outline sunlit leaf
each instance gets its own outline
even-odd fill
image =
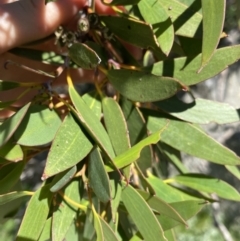
[[[201,174],[184,174],[173,177],[172,179],[177,182],[181,184],[194,189],[198,191],[201,191],[209,193],[216,193],[219,197],[230,200],[239,201],[240,201],[240,193],[230,185],[227,183],[219,179]]]
[[[23,152],[21,147],[20,146],[20,145],[15,144],[10,141],[5,144],[5,145],[0,148],[0,157],[1,157],[9,161],[13,161],[16,162],[22,160],[23,160]]]
[[[203,23],[203,37],[202,54],[202,58],[201,65],[199,71],[208,63],[212,56],[219,42],[223,27],[224,20],[225,16],[225,5],[226,1],[224,0],[201,0],[202,5]]]
[[[156,105],[162,110],[180,119],[184,120],[188,122],[202,124],[208,124],[212,122],[220,124],[225,124],[239,121],[239,115],[238,110],[226,103],[222,103],[209,100],[201,99],[194,99],[194,101],[190,103],[185,103],[180,100],[175,96],[171,98],[160,102],[153,103]]]
[[[161,1],[151,0],[142,0],[138,3],[138,7],[141,13],[141,14],[146,22],[152,25],[153,31],[156,37],[160,47],[164,54],[168,55],[172,47],[174,39],[174,31],[173,27],[172,22],[168,14],[161,4]]]
[[[161,141],[175,148],[176,149],[197,157],[216,163],[226,165],[240,165],[240,158],[232,151],[219,143],[203,131],[192,124],[181,121],[175,119],[171,119],[168,128],[162,133],[161,137]],[[147,125],[148,129],[152,132],[155,132],[159,128],[163,127],[166,122],[166,116],[163,115],[154,111],[146,113]]]
[[[70,113],[65,118],[56,135],[54,140],[47,158],[47,162],[45,168],[43,176],[45,178],[52,176],[69,168],[75,165],[83,159],[89,153],[92,148],[92,144],[85,135],[82,130],[80,126],[74,119]]]
[[[73,220],[76,215],[76,210],[77,208],[68,203],[61,201],[62,202],[58,203],[55,204],[60,206],[57,209],[53,214],[52,219],[52,240],[56,241],[60,241],[64,240],[66,234]],[[76,202],[80,202],[80,197],[78,189],[79,189],[79,181],[77,180],[73,180],[64,190],[64,195],[73,200]],[[58,201],[59,199],[55,200]]]
[[[237,166],[233,166],[225,165],[225,168],[237,178],[240,180],[240,171],[238,167]]]
[[[201,60],[202,56],[201,54],[195,57],[186,57],[176,58],[172,60],[161,61],[156,63],[148,69],[151,69],[151,73],[158,76],[166,76],[173,77],[177,79],[182,83],[186,85],[193,85],[210,78],[216,75],[238,60],[240,57],[240,45],[233,46],[221,48],[216,50],[211,59],[205,67],[200,73],[197,73],[198,69],[201,64]]]
[[[19,230],[17,236],[16,241],[29,240],[38,240],[39,237],[44,227],[49,211],[49,207],[52,196],[50,191],[49,190],[49,186],[48,185],[42,187],[37,190],[31,198],[29,202],[26,210]]]
[[[180,90],[184,88],[177,79],[172,78],[168,77],[162,77],[147,73],[147,72],[136,71],[124,69],[118,70],[112,70],[107,71],[107,76],[112,85],[124,96],[133,101],[146,102],[156,101],[165,99],[170,97]]]
[[[128,212],[144,239],[145,240],[154,241],[154,240],[158,241],[162,240],[165,241],[163,231],[157,220],[155,216],[148,205],[136,190],[129,185],[127,186],[123,186],[122,193],[122,200]]]
[[[97,213],[93,205],[92,206],[93,218],[94,226],[96,233],[97,237],[97,241],[103,241],[105,240],[102,227],[99,215]]]
[[[48,219],[47,220],[45,223],[43,230],[39,239],[38,240],[38,241],[42,241],[51,240],[51,229],[52,221],[52,217]]]
[[[29,196],[30,194],[29,192],[25,191],[14,191],[16,192],[12,192],[0,195],[0,205],[3,205],[16,199],[23,197]]]
[[[100,216],[99,219],[101,224],[104,237],[105,240],[108,241],[117,241],[119,240],[114,232],[109,225],[110,224],[107,224]]]
[[[11,137],[14,133],[20,124],[28,109],[31,103],[28,103],[12,116],[10,117],[6,120],[0,125],[0,147],[6,143]]]
[[[50,143],[53,139],[61,123],[61,120],[57,113],[53,110],[50,110],[47,106],[41,105],[32,105],[29,109],[18,128],[14,133],[14,137],[18,144],[28,146],[33,146],[44,145]]]

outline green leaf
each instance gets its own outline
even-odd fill
[[[31,240],[38,240],[39,237],[44,227],[49,211],[49,207],[52,196],[50,191],[49,190],[49,186],[47,185],[42,187],[37,190],[31,198],[29,202],[22,221],[20,228],[19,228],[17,236],[16,241]]]
[[[104,1],[105,0],[101,1],[106,5],[112,6],[116,6],[118,5],[122,6],[127,5],[132,5],[136,4],[140,1],[142,0],[114,0],[109,3]]]
[[[20,176],[22,173],[25,164],[22,160],[22,162],[14,163],[1,168],[0,171],[0,176],[4,177],[0,180],[0,194],[3,194],[9,192],[11,189],[17,182],[20,178]],[[7,173],[6,171],[9,169],[9,170]]]
[[[104,240],[107,241],[117,241],[119,240],[112,229],[111,228],[100,216],[99,219],[101,224],[104,237]]]
[[[56,135],[47,158],[47,161],[44,172],[43,177],[47,178],[65,170],[72,167],[82,160],[90,152],[92,148],[92,144],[85,135],[82,130],[80,125],[75,121],[71,114],[68,114],[65,118]],[[78,148],[81,147],[81,149]]]
[[[16,191],[8,193],[1,195],[0,196],[0,205],[3,205],[14,200],[22,197],[29,196],[30,194],[29,192],[25,191]]]
[[[220,197],[221,197],[225,199],[236,201],[240,201],[240,196],[239,192],[230,185],[227,183],[219,179],[205,175],[201,174],[181,174],[183,175],[176,176],[172,178],[174,182],[175,181],[181,184],[196,190],[205,192],[210,193],[215,193]]]
[[[77,167],[75,166],[74,166],[68,170],[66,170],[60,173],[55,176],[54,177],[51,183],[52,187],[51,185],[50,191],[52,192],[56,192],[58,191],[69,182],[71,181],[71,180],[74,176],[77,171]]]
[[[102,102],[103,106],[104,122],[111,141],[112,143],[113,148],[117,156],[118,155],[119,155],[126,151],[130,148],[130,139],[129,141],[128,131],[125,118],[124,117],[120,107],[118,104],[114,99],[105,97]]]
[[[51,239],[51,231],[52,221],[52,217],[48,219],[47,220],[45,223],[43,230],[39,239],[37,240],[40,241],[50,241]]]
[[[112,219],[115,224],[115,226],[117,226],[117,222],[118,214],[117,215],[119,205],[121,200],[121,196],[122,188],[118,180],[120,178],[115,178],[117,179],[110,179],[110,183],[111,197],[111,205],[112,215]]]
[[[202,4],[203,24],[203,36],[202,55],[201,68],[200,66],[199,73],[205,65],[209,62],[219,42],[222,32],[225,15],[225,0],[201,0]]]
[[[130,138],[131,146],[133,146],[143,139],[147,137],[149,135],[148,134],[145,121],[138,108],[135,107],[132,102],[128,100],[125,98],[121,98],[121,105],[125,118],[127,122],[129,133]],[[146,169],[153,164],[152,163],[152,153],[151,148],[150,146],[146,146],[146,147],[142,149],[141,154],[137,161],[140,168],[144,175],[145,173],[146,175]]]
[[[209,136],[199,128],[192,124],[180,121],[175,119],[171,119],[168,128],[164,132],[161,137],[161,141],[175,148],[176,149],[197,157],[219,164],[228,165],[240,165],[240,158],[233,152],[219,143]],[[150,131],[154,132],[165,125],[166,121],[163,115],[154,111],[148,112],[147,110],[146,114],[147,122],[147,126]],[[177,138],[175,137],[177,132]]]
[[[200,9],[201,7],[200,1],[194,1],[194,3],[189,6],[186,5],[176,0],[160,0],[162,6],[163,6],[170,16],[174,26],[175,34],[178,35],[184,36],[193,37],[197,35],[201,35],[199,33],[200,25],[202,21],[202,14],[198,13],[196,9]]]
[[[168,241],[177,241],[174,233],[174,230],[166,230],[168,231],[164,231],[164,235]]]
[[[96,211],[94,207],[94,205],[92,205],[93,218],[94,226],[96,233],[97,237],[97,241],[103,241],[105,240],[102,227],[100,220],[100,218]]]
[[[238,167],[234,166],[225,165],[225,168],[237,178],[240,180],[240,171]]]
[[[6,120],[0,125],[0,147],[4,145],[11,137],[14,133],[18,127],[26,113],[31,103],[28,103],[12,116],[10,117]]]
[[[154,241],[154,240],[158,241],[162,240],[165,241],[165,237],[164,236],[163,231],[157,220],[155,216],[148,205],[145,201],[136,190],[129,185],[127,186],[124,185],[122,191],[122,200],[128,212],[138,229],[141,234],[146,241]]]
[[[179,190],[165,183],[160,179],[156,177],[149,173],[148,172],[149,177],[148,178],[149,183],[152,185],[156,193],[156,196],[168,203],[181,201],[192,200],[199,200],[198,198],[189,195],[184,192],[182,192]],[[184,219],[185,220],[186,220],[181,214],[178,209],[176,209]]]
[[[71,45],[71,46],[68,50],[68,54],[72,61],[76,63],[79,66],[84,69],[94,69],[100,64],[101,60],[98,56],[97,53],[86,45],[81,43],[75,43]]]
[[[0,101],[0,110],[5,109],[6,109],[15,102],[15,100],[13,101],[4,101],[6,102]]]
[[[179,222],[180,223],[186,225],[184,226],[188,226],[184,219],[183,219],[177,211],[172,208],[172,206],[167,203],[163,200],[158,197],[154,196],[153,196],[149,193],[141,190],[137,190],[137,191],[144,199],[153,210],[158,211],[160,215],[164,215]]]
[[[29,109],[15,133],[14,137],[18,144],[28,146],[37,146],[44,145],[50,143],[53,139],[61,123],[61,120],[57,113],[53,110],[51,110],[47,107],[42,105],[31,105]]]
[[[21,147],[20,146],[20,145],[15,144],[10,141],[5,144],[5,145],[0,148],[0,157],[1,157],[9,161],[17,162],[18,161],[23,160],[23,152]]]
[[[82,97],[82,98],[84,101],[89,107],[92,111],[98,118],[100,121],[102,111],[101,108],[102,108],[101,103],[100,97],[98,93],[96,92],[98,91],[92,91],[92,92],[84,94]]]
[[[174,39],[174,31],[171,19],[170,18],[167,11],[162,7],[161,2],[162,1],[150,0],[142,0],[138,3],[138,7],[141,13],[141,14],[146,22],[152,25],[154,33],[161,49],[165,55],[168,55],[172,47]]]
[[[15,82],[5,81],[0,80],[0,91],[4,91],[16,88],[20,86],[20,83],[19,82]]]
[[[125,69],[117,70],[112,69],[107,72],[107,76],[112,85],[124,96],[133,101],[145,102],[149,102],[161,100],[168,98],[174,95],[175,93],[184,88],[178,80],[168,77],[162,77],[151,74],[144,72]]]
[[[109,29],[116,35],[120,38],[129,43],[133,45],[147,49],[150,47],[154,50],[160,52],[157,41],[154,37],[154,34],[152,29],[150,25],[140,21],[123,17],[115,16],[102,16],[101,15],[100,20],[104,22]]]
[[[60,241],[64,240],[66,234],[73,221],[73,220],[76,215],[76,207],[73,206],[69,203],[62,201],[58,204],[58,198],[57,200],[57,205],[59,205],[57,209],[53,214],[52,221],[52,239],[55,241]],[[73,180],[64,190],[64,196],[66,196],[72,200],[76,202],[80,202],[79,187],[79,181],[77,180]]]
[[[92,111],[86,104],[81,97],[77,92],[73,86],[69,86],[69,91],[70,97],[77,111],[77,113],[73,112],[75,115],[80,121],[85,128],[86,130],[91,136],[98,144],[102,150],[106,153],[109,158],[111,159],[115,156],[111,142],[107,133],[103,126],[100,122],[98,118],[94,115]]]
[[[121,168],[130,164],[138,159],[143,148],[151,144],[155,144],[160,140],[160,136],[163,131],[166,128],[159,130],[153,134],[139,142],[131,148],[129,149],[125,152],[113,159],[115,165],[119,168]],[[113,168],[109,166],[105,166],[106,170],[109,172],[114,170]],[[166,123],[168,122],[165,122],[165,127],[166,127]]]
[[[184,120],[188,122],[202,124],[209,124],[210,122],[214,122],[220,124],[225,124],[239,121],[239,115],[237,110],[228,104],[226,103],[215,102],[210,100],[200,99],[194,99],[194,101],[190,103],[185,103],[180,100],[175,96],[164,101],[153,103],[156,105],[162,110],[180,119]]]
[[[109,179],[104,167],[104,164],[100,153],[96,146],[90,154],[88,166],[88,174],[89,184],[100,201],[104,203],[108,202],[110,199],[110,188]]]
[[[209,62],[201,72],[197,73],[198,68],[201,64],[201,60],[202,56],[201,54],[195,57],[188,57],[176,58],[172,60],[168,60],[155,63],[154,65],[146,69],[151,69],[151,73],[158,76],[166,76],[173,77],[177,79],[182,83],[188,86],[196,84],[204,80],[206,80],[216,75],[225,69],[230,65],[236,62],[240,57],[240,45],[233,46],[217,49]]]
[[[206,201],[202,200],[186,200],[188,201],[175,202],[169,203],[181,216],[184,220],[188,220],[197,214],[207,203]],[[180,223],[163,215],[156,215],[157,218],[160,223],[161,224],[164,231],[174,228],[174,227],[179,225]]]

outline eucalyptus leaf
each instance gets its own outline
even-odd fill
[[[225,69],[230,65],[236,62],[240,57],[240,45],[231,46],[222,48],[216,50],[211,59],[205,67],[200,73],[197,73],[198,69],[201,64],[202,54],[195,56],[176,58],[172,60],[168,60],[162,61],[156,63],[152,66],[147,68],[147,71],[151,69],[151,73],[158,76],[167,76],[172,77],[178,79],[182,83],[188,86],[193,85],[208,79],[216,75]]]
[[[219,179],[209,176],[201,174],[196,174],[193,173],[189,174],[184,174],[173,177],[172,179],[177,182],[181,184],[194,189],[198,191],[201,191],[209,193],[216,193],[219,197],[230,200],[236,201],[240,201],[240,193],[230,185],[227,183]]]
[[[64,240],[66,234],[73,221],[75,216],[76,216],[76,207],[70,205],[72,204],[68,203],[65,203],[65,202],[61,200],[62,201],[58,204],[59,206],[55,212],[53,213],[52,220],[52,230],[51,228],[52,234],[52,240],[55,241],[60,241]],[[64,196],[66,196],[70,199],[75,201],[76,203],[80,202],[80,196],[78,191],[79,185],[79,181],[77,180],[73,180],[72,182],[68,184],[66,188],[64,190]]]
[[[37,240],[40,241],[50,241],[51,239],[51,230],[52,220],[52,216],[50,219],[49,217],[45,223],[43,230],[39,239]]]
[[[39,237],[44,227],[49,211],[49,207],[52,196],[49,190],[49,186],[48,185],[42,187],[37,190],[31,198],[29,202],[22,221],[16,238],[16,241],[22,241],[23,239],[28,240],[38,240]]]
[[[199,71],[200,72],[205,65],[209,62],[218,45],[223,28],[224,21],[225,15],[225,7],[226,1],[224,0],[201,0],[202,5],[203,23],[203,35],[202,56],[202,60],[201,65]]]
[[[138,229],[141,234],[146,241],[161,241],[159,240],[165,241],[164,233],[155,216],[148,205],[145,201],[136,190],[129,185],[127,186],[123,186],[122,193],[122,200],[128,212]]]
[[[147,72],[129,70],[127,69],[116,70],[112,69],[107,72],[107,76],[112,85],[124,96],[129,99],[133,101],[146,102],[156,101],[166,99],[172,96],[180,90],[186,88],[178,80],[173,78],[167,77],[162,77],[147,73]]]
[[[97,237],[97,241],[103,241],[105,240],[102,227],[101,223],[100,218],[93,205],[92,206],[93,218],[94,226],[96,233]]]
[[[199,128],[192,124],[188,123],[175,119],[170,119],[169,127],[162,133],[161,137],[161,141],[175,148],[176,149],[197,157],[219,164],[228,165],[240,165],[240,158],[232,151],[219,143]],[[146,116],[148,129],[153,132],[164,126],[168,117],[154,111],[146,111],[144,115]],[[176,139],[176,133],[178,134]]]
[[[23,160],[23,151],[20,145],[15,144],[10,141],[5,144],[5,145],[0,148],[0,157],[5,159],[9,161],[17,162],[18,161]]]
[[[99,218],[101,224],[104,237],[104,240],[109,241],[117,241],[119,240],[114,232],[108,224],[100,217]]]
[[[154,33],[161,49],[166,55],[168,55],[172,47],[174,39],[174,31],[171,19],[170,18],[167,11],[165,10],[161,4],[161,1],[151,0],[142,0],[138,3],[138,7],[141,13],[141,14],[146,22],[152,25]]]
[[[105,203],[109,201],[110,199],[110,185],[109,181],[108,176],[104,168],[104,164],[100,153],[96,146],[90,154],[88,166],[88,174],[89,184],[92,189],[101,202]]]
[[[13,89],[21,86],[22,85],[18,82],[16,82],[4,81],[0,80],[0,91],[4,91]]]
[[[238,167],[237,166],[233,166],[225,165],[225,168],[237,178],[240,180],[240,171]]]
[[[61,120],[55,110],[50,110],[47,106],[41,105],[33,105],[29,107],[28,111],[18,128],[14,133],[14,137],[18,144],[28,146],[35,146],[44,145],[50,143],[53,139],[61,123]]]
[[[29,193],[25,191],[16,191],[12,192],[0,195],[0,205],[3,205],[16,199],[23,197],[29,196]]]
[[[220,124],[224,124],[231,123],[239,121],[239,111],[230,105],[226,103],[217,102],[209,100],[197,98],[193,102],[189,103],[185,103],[180,100],[175,96],[166,100],[153,103],[157,106],[162,110],[178,118],[188,122],[200,124],[208,124],[212,122]]]
[[[82,131],[82,127],[75,121],[71,114],[68,114],[65,118],[56,135],[54,140],[47,158],[47,162],[44,171],[43,178],[47,178],[65,170],[72,167],[82,160],[91,151],[92,147],[91,143]]]
[[[140,1],[142,0],[114,0],[109,3],[104,1],[105,0],[101,0],[104,4],[112,6],[116,6],[118,5],[122,6],[127,5],[132,5],[136,4]]]
[[[17,112],[6,120],[0,125],[0,147],[4,145],[11,137],[14,133],[20,124],[26,113],[31,103],[29,103],[24,106]]]

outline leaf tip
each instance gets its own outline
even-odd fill
[[[41,178],[42,181],[45,181],[49,176],[45,173],[44,172]]]

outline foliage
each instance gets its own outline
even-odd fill
[[[96,81],[94,90],[81,96],[76,90],[71,77],[67,75],[68,93],[64,99],[47,84],[0,81],[0,91],[7,91],[23,85],[27,90],[38,89],[38,93],[31,102],[18,109],[13,108],[15,100],[0,103],[1,109],[15,110],[15,114],[3,121],[0,127],[0,200],[2,220],[12,216],[16,207],[16,201],[30,199],[15,240],[60,240],[148,240],[176,240],[174,232],[176,226],[187,226],[187,220],[194,216],[209,202],[215,202],[213,192],[220,198],[240,202],[240,193],[229,184],[220,179],[202,174],[190,173],[181,160],[181,152],[222,165],[240,180],[239,164],[240,158],[231,151],[206,134],[198,125],[213,122],[224,124],[239,121],[239,111],[227,104],[192,98],[192,103],[185,103],[178,98],[179,92],[191,92],[191,86],[214,76],[239,59],[240,53],[240,45],[217,49],[219,40],[226,35],[222,32],[225,13],[225,0],[199,1],[175,0],[128,0],[113,0],[110,4],[117,13],[115,16],[101,16],[88,12],[79,18],[91,25],[82,25],[73,33],[60,27],[57,41],[61,47],[67,49],[71,68],[99,69],[106,77],[100,82]],[[49,150],[41,185],[37,191],[21,190],[17,184],[25,166],[32,157],[45,150]],[[10,52],[46,63],[60,65],[66,61],[66,57],[57,53],[17,48]],[[163,157],[176,167],[179,174],[168,179],[161,178],[161,161]],[[142,61],[137,61],[125,47],[123,41],[142,49],[144,55]],[[125,5],[126,12],[122,12],[118,5]],[[66,39],[70,34],[73,40]]]

